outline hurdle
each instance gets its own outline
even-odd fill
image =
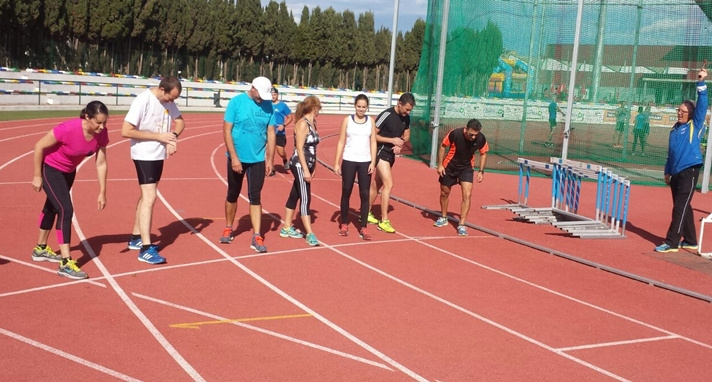
[[[487,209],[500,209],[523,208],[530,208],[528,205],[528,200],[530,189],[530,181],[532,169],[551,173],[554,169],[554,165],[549,163],[535,161],[523,158],[518,158],[519,174],[518,185],[517,202],[513,203],[498,205],[485,205],[480,208]]]
[[[552,157],[550,163],[540,162],[518,157],[519,168],[519,178],[517,202],[505,205],[482,206],[486,209],[508,209],[519,216],[515,219],[537,224],[551,224],[575,237],[586,238],[624,238],[630,192],[630,181],[602,166]],[[547,207],[532,207],[527,204],[530,190],[530,179],[532,170],[551,172],[551,205]],[[584,180],[596,180],[595,214],[593,218],[580,214],[582,184]]]
[[[596,179],[597,185],[595,204],[595,217],[591,219],[571,222],[557,222],[553,224],[575,236],[586,238],[612,238],[625,237],[625,233],[630,195],[630,181],[614,173],[605,167],[569,160],[553,158],[549,159],[564,171],[574,169],[583,172],[587,178]]]
[[[711,223],[712,221],[712,214],[709,215],[701,220],[700,233],[698,243],[698,249],[697,253],[701,256],[708,259],[712,259],[712,252],[704,252],[703,249],[703,240],[705,224],[707,223]]]

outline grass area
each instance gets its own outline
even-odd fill
[[[41,111],[23,110],[21,111],[0,111],[0,121],[4,121],[21,120],[42,118],[73,117],[79,117],[79,110],[51,110]]]

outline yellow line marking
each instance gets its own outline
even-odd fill
[[[172,328],[195,329],[200,329],[200,326],[205,325],[226,324],[238,322],[263,321],[270,320],[274,320],[296,318],[312,317],[312,314],[300,314],[296,315],[289,315],[277,316],[261,317],[249,318],[235,319],[221,320],[207,321],[187,323],[181,323],[168,325]]]

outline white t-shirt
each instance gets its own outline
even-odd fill
[[[367,116],[364,122],[360,123],[356,122],[353,115],[348,118],[346,134],[346,140],[343,155],[343,159],[352,162],[371,162],[371,145],[372,119]]]
[[[130,108],[124,120],[136,126],[137,130],[164,133],[170,131],[173,119],[180,118],[181,114],[175,102],[163,103],[159,101],[150,89],[137,96],[132,103]],[[167,158],[166,148],[164,143],[157,141],[147,141],[131,139],[131,159],[136,160],[150,161],[159,160],[163,160]]]

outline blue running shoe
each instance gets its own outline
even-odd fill
[[[138,239],[132,240],[130,239],[128,242],[128,246],[127,244],[128,249],[133,250],[141,250],[142,248],[142,241],[139,237]]]
[[[142,250],[138,256],[138,260],[150,264],[160,264],[166,262],[166,259],[160,255],[157,251],[157,247],[155,245],[151,245],[146,251]]]
[[[467,231],[466,226],[462,225],[458,225],[457,228],[457,232],[459,236],[466,236],[468,235]]]
[[[258,234],[254,234],[252,238],[251,244],[251,248],[260,253],[264,253],[267,252],[267,248],[264,244],[264,239]]]
[[[279,233],[280,237],[287,238],[302,238],[304,237],[302,233],[298,230],[292,226],[287,229],[283,228],[282,228]]]
[[[680,242],[679,248],[687,249],[692,250],[697,250],[698,248],[698,244],[692,244],[684,240]]]
[[[437,219],[433,225],[436,227],[443,227],[448,225],[448,219],[445,217],[441,217]]]
[[[674,252],[678,252],[678,248],[674,248],[669,245],[665,243],[664,243],[654,248],[656,249],[653,249],[657,252],[663,253]]]
[[[307,244],[311,246],[315,246],[319,245],[319,243],[314,233],[310,233],[306,235],[306,240]]]

